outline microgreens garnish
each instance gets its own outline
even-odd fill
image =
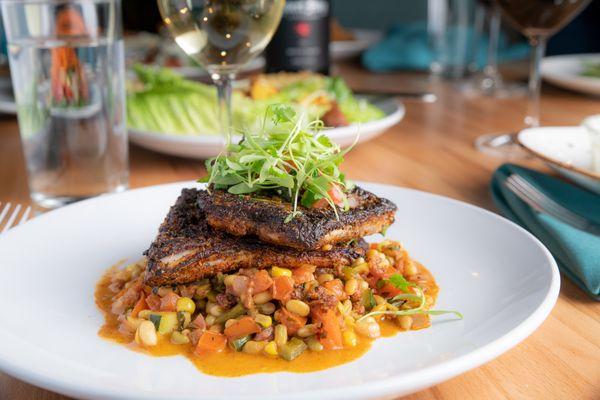
[[[424,314],[435,315],[452,314],[456,315],[460,320],[464,317],[460,312],[451,310],[429,310],[425,308],[426,300],[423,290],[416,284],[407,280],[401,274],[393,274],[387,279],[379,282],[388,283],[404,292],[393,297],[388,302],[392,309],[373,311],[366,314],[357,320],[357,322],[369,317],[380,315],[389,315],[396,316],[407,315]],[[397,309],[406,303],[407,300],[418,304],[418,306],[407,309]]]
[[[309,121],[305,113],[297,113],[292,107],[281,104],[275,104],[268,107],[261,125],[256,129],[246,129],[242,141],[237,144],[231,144],[226,148],[225,153],[206,161],[208,176],[200,181],[206,182],[216,189],[222,189],[234,194],[276,195],[290,202],[293,206],[292,211],[285,220],[288,222],[300,213],[298,206],[310,207],[323,198],[338,217],[338,206],[345,210],[349,209],[346,194],[354,185],[347,180],[339,168],[344,156],[350,149],[343,150],[322,133],[323,122],[318,120]],[[340,189],[335,198],[332,197],[332,187]],[[341,199],[336,198],[341,195]]]

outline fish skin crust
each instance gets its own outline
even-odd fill
[[[204,210],[208,194],[205,190],[184,189],[161,225],[157,237],[145,253],[148,259],[144,282],[151,286],[184,284],[213,276],[220,272],[224,273],[244,268],[268,268],[275,265],[293,268],[308,264],[326,268],[333,268],[351,264],[353,260],[364,255],[367,248],[367,243],[361,240],[349,246],[334,246],[330,251],[302,251],[263,243],[254,237],[237,237],[211,228],[206,221]]]

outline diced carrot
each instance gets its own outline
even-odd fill
[[[401,290],[397,288],[393,285],[391,283],[387,282],[378,290],[379,293],[385,297],[392,297],[402,293],[402,290]]]
[[[161,305],[161,299],[158,295],[154,294],[151,294],[146,297],[146,302],[150,310],[155,311],[159,310]]]
[[[200,354],[207,352],[219,352],[225,349],[227,342],[227,338],[223,335],[219,333],[211,331],[205,331],[199,339],[194,352]]]
[[[253,284],[254,288],[254,293],[259,293],[264,291],[270,288],[273,284],[273,280],[269,274],[266,270],[261,270],[256,273],[252,279]]]
[[[322,309],[317,309],[312,312],[313,320],[321,323],[320,341],[324,348],[329,350],[340,349],[343,347],[342,340],[342,335],[339,318],[335,310],[331,309],[324,310]]]
[[[273,298],[277,300],[283,301],[287,301],[291,296],[292,292],[294,288],[294,281],[292,277],[286,276],[279,276],[274,279],[273,294]]]
[[[132,310],[131,315],[133,317],[137,317],[140,311],[145,310],[143,309],[148,309],[148,306],[146,302],[144,293],[142,291],[139,299]]]
[[[261,329],[251,316],[247,316],[238,320],[234,323],[227,327],[224,332],[228,339],[236,339],[252,334],[259,333]]]
[[[173,292],[168,292],[166,295],[161,298],[160,310],[163,311],[177,311],[177,302],[179,298],[179,296]]]
[[[344,300],[347,296],[344,290],[344,286],[340,279],[336,279],[323,283],[323,286],[333,295],[339,300]]]
[[[286,326],[288,335],[293,335],[302,327],[306,324],[307,318],[292,313],[286,309],[282,308],[276,312],[275,317],[277,321]]]
[[[308,282],[314,280],[314,275],[312,271],[312,269],[313,268],[301,266],[303,267],[299,267],[292,270],[293,277],[296,284],[300,284]]]

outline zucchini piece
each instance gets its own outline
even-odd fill
[[[244,314],[245,314],[246,310],[242,304],[238,302],[234,307],[220,315],[220,316],[216,318],[215,323],[222,324],[226,322],[227,320],[231,319],[236,318]]]
[[[167,334],[173,332],[178,327],[178,322],[177,313],[173,312],[163,312],[161,316],[160,323],[159,322],[158,332],[162,334]]]
[[[363,306],[364,304],[366,310],[369,311],[374,307],[376,306],[376,301],[375,301],[373,292],[371,289],[367,289],[363,294]]]
[[[295,337],[288,341],[285,345],[281,347],[279,353],[282,358],[288,361],[291,361],[296,358],[306,350],[307,344],[302,340]]]
[[[242,351],[243,348],[246,343],[250,340],[251,337],[252,336],[248,335],[234,340],[230,342],[231,347],[236,351]]]
[[[177,312],[178,328],[180,330],[182,330],[186,328],[191,322],[191,314],[188,312]]]
[[[161,315],[157,314],[151,314],[149,315],[149,319],[154,325],[156,330],[158,331],[162,317]]]

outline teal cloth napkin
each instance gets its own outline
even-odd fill
[[[490,188],[495,204],[505,216],[527,229],[546,245],[556,259],[562,272],[595,300],[600,301],[600,237],[577,229],[546,214],[536,212],[508,189],[504,184],[505,179],[513,173],[518,174],[541,191],[563,206],[580,215],[600,224],[600,196],[539,172],[511,164],[504,164],[495,171],[492,178]]]
[[[396,24],[388,31],[384,39],[371,47],[363,53],[362,58],[363,65],[369,70],[378,72],[394,70],[428,70],[431,62],[436,58],[430,46],[426,22],[415,22],[406,24]],[[498,58],[499,62],[523,59],[529,56],[529,46],[525,43],[509,44],[507,39],[503,34],[499,42]],[[484,36],[475,50],[475,59],[480,69],[486,65],[487,57],[488,37]],[[448,34],[450,43],[454,40],[451,36],[462,34],[457,30],[450,30]],[[467,40],[472,41],[474,33],[473,28],[468,28]]]

